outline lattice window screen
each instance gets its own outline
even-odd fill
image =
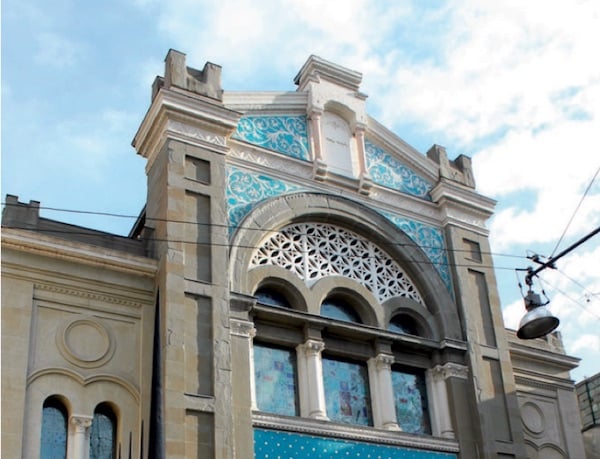
[[[279,266],[296,274],[308,284],[328,276],[339,275],[358,281],[373,293],[380,302],[396,296],[408,297],[424,305],[421,295],[409,277],[391,257],[376,245],[355,233],[333,225],[314,223],[301,223],[288,226],[276,232],[257,249],[251,261],[251,267],[266,265]]]

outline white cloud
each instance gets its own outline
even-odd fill
[[[600,351],[600,335],[584,334],[575,341],[570,347],[569,352],[575,354],[583,350],[587,350]]]
[[[37,37],[38,51],[34,57],[37,63],[42,65],[60,69],[76,65],[79,60],[84,55],[84,46],[58,34],[50,32],[42,32]]]

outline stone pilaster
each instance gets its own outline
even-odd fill
[[[401,430],[397,423],[392,382],[391,366],[394,362],[394,357],[390,355],[382,353],[368,360],[369,378],[374,421],[374,427],[389,430]]]

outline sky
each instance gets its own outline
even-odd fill
[[[2,176],[2,202],[6,194],[18,195],[21,201],[40,200],[44,217],[126,235],[135,219],[53,210],[63,209],[137,216],[146,201],[145,161],[136,154],[130,143],[149,105],[152,80],[163,73],[165,55],[171,47],[187,54],[187,65],[201,69],[206,61],[221,64],[224,90],[295,90],[292,79],[311,53],[362,73],[369,113],[423,154],[434,143],[445,146],[451,159],[461,154],[472,157],[478,191],[498,201],[489,229],[505,325],[515,330],[524,311],[519,281],[523,282],[522,268],[535,265],[527,256],[553,257],[600,226],[600,177],[594,178],[600,167],[600,1],[489,1],[247,0],[107,0],[99,3],[70,0],[2,0]],[[549,309],[561,320],[560,330],[567,352],[582,359],[580,367],[570,374],[577,381],[600,372],[600,238],[599,234],[556,262],[557,270],[543,270],[533,285],[550,299]]]

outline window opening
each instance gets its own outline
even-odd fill
[[[95,410],[92,423],[90,430],[90,459],[115,459],[116,428],[116,418],[112,409],[106,404],[99,404]]]
[[[254,343],[254,364],[257,405],[261,411],[291,416],[298,416],[297,375],[297,369],[296,354],[294,350]]]
[[[57,398],[48,398],[43,405],[41,441],[40,448],[40,459],[62,459],[66,458],[67,446],[67,421],[68,415],[65,406]]]
[[[262,304],[271,306],[287,308],[291,308],[290,304],[286,297],[280,292],[269,289],[263,288],[259,288],[254,295],[257,299],[257,302]]]
[[[403,431],[412,433],[425,434],[431,434],[431,429],[428,408],[425,378],[424,373],[419,371],[396,368],[392,370],[392,382],[398,423]]]
[[[333,319],[361,324],[362,322],[355,310],[350,306],[341,301],[337,300],[327,299],[322,303],[320,312],[321,316]]]
[[[358,362],[351,362],[323,356],[322,362],[327,415],[333,421],[349,424],[366,425],[373,425],[368,380],[368,370],[366,364]]]
[[[419,335],[417,324],[415,320],[411,317],[405,314],[401,314],[394,317],[390,322],[388,326],[388,330],[397,333],[402,334]]]

